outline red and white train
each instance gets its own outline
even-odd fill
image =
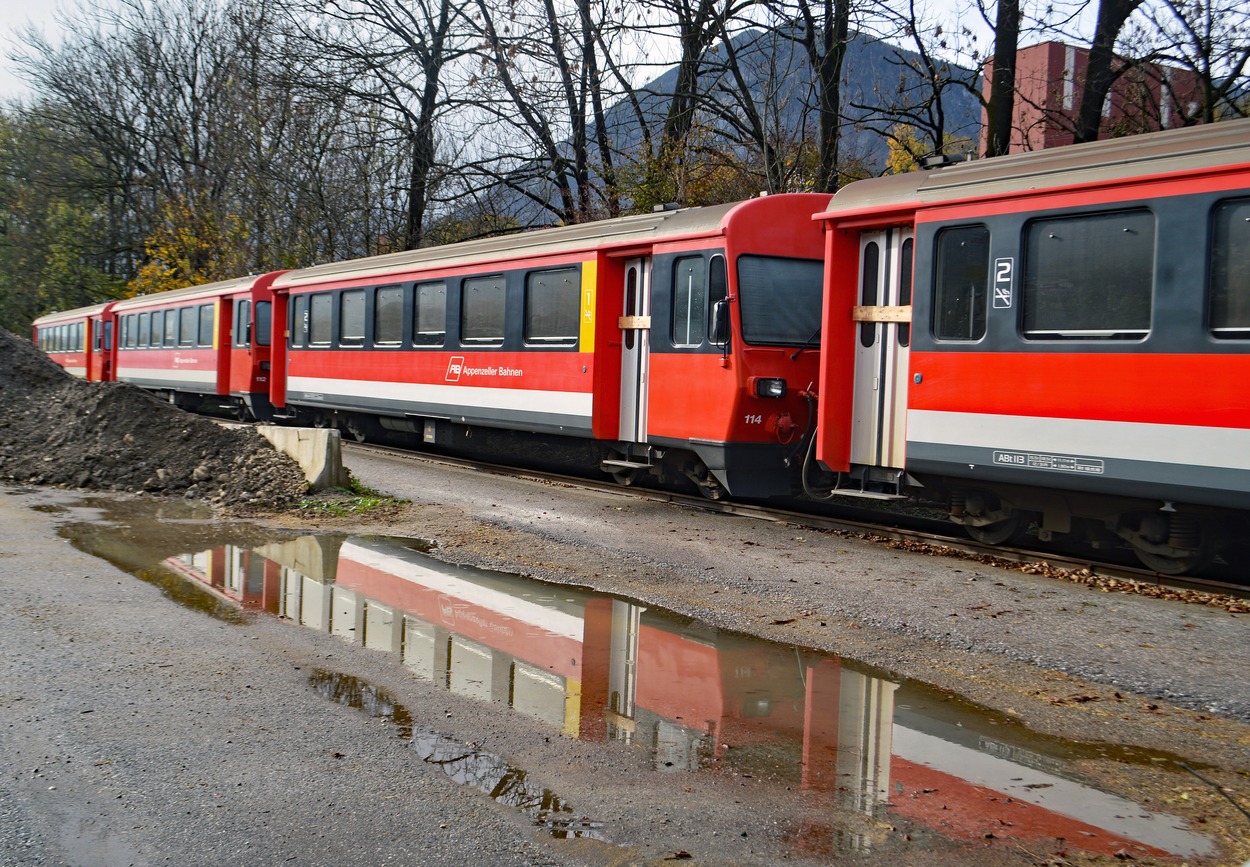
[[[858,182],[834,195],[777,195],[726,206],[669,211],[326,265],[128,300],[39,319],[35,338],[61,363],[91,377],[124,379],[162,392],[181,405],[207,401],[258,418],[336,425],[361,438],[381,430],[446,445],[478,430],[503,430],[580,442],[597,449],[603,468],[625,483],[644,472],[690,478],[707,496],[768,497],[795,492],[934,497],[977,538],[1001,542],[1033,524],[1043,537],[1078,531],[1100,544],[1128,544],[1155,570],[1177,572],[1198,568],[1250,526],[1250,400],[1245,385],[1250,353],[1250,121],[1231,122],[1013,156]]]

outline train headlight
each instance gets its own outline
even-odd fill
[[[764,378],[755,378],[753,392],[757,397],[766,398],[781,398],[785,396],[787,391],[787,385],[785,380],[780,378]]]

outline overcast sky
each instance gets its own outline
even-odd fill
[[[31,22],[50,35],[56,27],[54,19],[57,8],[74,8],[77,4],[76,0],[0,0],[0,98],[6,99],[23,95],[26,91],[24,83],[15,76],[13,64],[9,57],[16,47],[15,34]]]

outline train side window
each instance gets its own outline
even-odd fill
[[[376,345],[397,346],[402,342],[403,330],[403,288],[397,285],[378,288],[375,292],[374,317],[374,341]]]
[[[441,346],[445,343],[446,323],[446,286],[443,282],[419,283],[414,288],[414,308],[413,343],[419,346]]]
[[[1155,234],[1153,214],[1144,209],[1107,213],[1087,214],[1035,220],[1026,225],[1021,304],[1023,334],[1028,339],[1136,339],[1147,335],[1151,323]]]
[[[908,238],[903,242],[900,257],[900,272],[899,277],[900,285],[898,302],[900,306],[910,306],[912,302],[913,264],[913,252],[914,242],[912,238]],[[910,343],[910,333],[911,327],[909,323],[900,323],[898,326],[897,337],[898,344],[902,347],[907,347]]]
[[[299,295],[292,299],[291,306],[291,346],[296,347],[303,347],[308,345],[309,320],[308,299],[306,295]]]
[[[196,340],[198,320],[196,307],[186,306],[179,309],[179,327],[178,346],[193,346]]]
[[[272,319],[272,301],[258,301],[255,306],[255,318],[252,337],[256,346],[269,346],[271,341]]]
[[[1210,255],[1209,300],[1209,326],[1214,337],[1224,339],[1250,339],[1250,260],[1245,253],[1250,247],[1250,198],[1221,202],[1214,211]]]
[[[340,298],[340,325],[339,346],[363,346],[365,334],[365,289],[342,291]]]
[[[674,346],[697,346],[703,343],[707,313],[707,277],[705,260],[701,257],[684,257],[676,260],[674,267],[673,295],[672,339]]]
[[[880,246],[874,241],[865,245],[862,255],[861,270],[861,305],[871,307],[879,304],[880,290]],[[874,322],[861,322],[859,339],[862,347],[871,347],[876,341],[877,327]]]
[[[85,339],[84,322],[78,322],[74,324],[76,351],[81,352],[85,352]]]
[[[162,346],[164,321],[163,311],[152,311],[150,323],[149,339],[148,343],[150,347],[158,347]]]
[[[465,279],[462,286],[461,321],[461,338],[463,343],[495,345],[502,344],[505,336],[505,281],[502,274],[488,277]]]
[[[330,346],[332,321],[333,297],[332,293],[317,293],[309,296],[308,344],[312,346]]]
[[[178,331],[179,315],[177,310],[169,309],[165,311],[164,322],[164,337],[163,342],[164,346],[169,347],[177,346],[178,342]]]
[[[102,321],[98,319],[92,319],[93,326],[91,331],[92,343],[92,351],[99,352],[102,346]]]
[[[127,349],[133,348],[135,344],[134,325],[133,320],[135,315],[131,314],[126,314],[122,319],[122,346]]]
[[[199,346],[211,347],[213,343],[215,316],[215,304],[206,304],[198,307],[198,337],[197,342]]]
[[[137,345],[143,347],[150,345],[150,320],[151,314],[147,312],[139,313],[138,320]]]
[[[947,340],[979,340],[985,335],[990,232],[986,226],[976,225],[944,229],[938,233],[936,241],[936,266],[933,331],[936,338]]]
[[[527,343],[550,345],[573,345],[577,342],[580,318],[580,286],[577,268],[530,272],[526,278],[525,307],[525,339]]]
[[[250,300],[242,299],[237,302],[233,326],[233,343],[235,347],[245,348],[251,346],[251,331]]]

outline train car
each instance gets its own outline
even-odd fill
[[[179,289],[115,302],[112,312],[117,321],[116,379],[150,390],[184,409],[222,411],[239,419],[252,418],[266,420],[272,416],[269,394],[272,297],[269,286],[280,271],[267,274]]]
[[[816,459],[838,478],[834,487],[894,493],[918,489],[946,500],[952,517],[979,539],[999,544],[1032,524],[1044,538],[1080,530],[1097,544],[1128,544],[1150,568],[1175,574],[1203,566],[1227,541],[1246,535],[1250,487],[1250,258],[1250,119],[973,162],[856,183],[837,193],[819,218],[826,227],[826,279]]]
[[[482,428],[577,439],[596,448],[603,469],[625,484],[648,472],[667,480],[688,476],[706,496],[764,497],[787,492],[796,481],[788,467],[811,420],[803,392],[816,381],[821,294],[821,231],[811,217],[828,199],[811,193],[763,197],[736,204],[653,213],[314,267],[286,273],[273,282],[275,322],[285,323],[290,336],[275,361],[272,401],[290,417],[305,423],[334,424],[361,438],[378,429],[440,446],[460,441]]]
[[[113,376],[113,321],[111,311],[113,301],[62,312],[51,313],[36,319],[33,324],[33,340],[36,346],[72,375],[91,381],[110,381]]]

